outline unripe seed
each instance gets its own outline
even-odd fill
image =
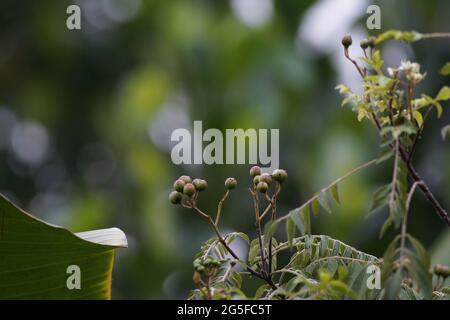
[[[368,40],[369,39],[363,39],[360,43],[360,47],[364,50],[368,48],[369,45]]]
[[[347,35],[342,38],[342,45],[346,48],[347,48],[352,45],[352,37],[349,35]]]
[[[274,180],[280,182],[278,183],[283,183],[288,177],[287,172],[285,170],[281,169],[275,169],[272,174],[272,176]]]
[[[272,177],[271,175],[267,173],[264,173],[260,175],[260,181],[263,182],[267,183],[268,186],[270,186],[272,182]]]
[[[450,276],[450,267],[445,265],[440,264],[436,264],[438,265],[435,265],[434,270],[433,270],[436,275],[446,278],[446,277]]]
[[[171,203],[175,204],[179,204],[182,200],[182,194],[176,191],[172,191],[169,195],[169,199]]]
[[[174,183],[173,186],[175,190],[179,192],[183,192],[183,189],[186,183],[182,180],[181,179],[177,179]]]
[[[186,183],[192,183],[191,177],[186,175],[183,175],[181,176],[177,179],[182,180]]]
[[[374,46],[375,48],[375,43],[377,38],[374,36],[370,36],[367,41],[369,47],[373,48]]]
[[[187,196],[190,197],[194,195],[196,190],[194,185],[191,183],[186,183],[186,184],[183,189],[183,193]]]
[[[225,180],[225,187],[229,190],[236,188],[237,184],[237,180],[235,178],[231,177]]]
[[[250,176],[253,178],[258,175],[261,175],[261,168],[258,166],[253,166],[250,170]]]
[[[266,182],[260,181],[262,182],[259,182],[256,188],[259,192],[264,193],[268,190],[268,184]]]
[[[193,182],[192,182],[195,187],[198,191],[202,191],[206,189],[207,187],[207,182],[205,180],[201,179],[194,179]]]
[[[257,185],[260,181],[260,175],[258,175],[254,177],[253,181],[254,185]]]

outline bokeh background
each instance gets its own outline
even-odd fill
[[[74,232],[116,226],[126,231],[130,248],[118,252],[113,283],[113,297],[119,299],[186,298],[191,287],[192,261],[202,241],[213,235],[207,226],[189,211],[170,205],[167,199],[173,180],[183,173],[207,179],[210,187],[200,199],[201,207],[212,212],[223,193],[223,180],[234,175],[240,184],[224,207],[223,231],[242,230],[252,233],[252,204],[246,190],[249,181],[247,165],[175,166],[170,159],[172,129],[192,127],[194,120],[202,120],[204,128],[280,128],[280,166],[288,170],[290,177],[280,200],[280,211],[284,213],[306,200],[316,191],[352,168],[376,156],[378,139],[369,123],[358,123],[350,110],[340,108],[340,98],[333,88],[342,81],[358,91],[358,75],[342,54],[341,37],[349,32],[354,38],[351,55],[360,56],[358,42],[370,33],[365,26],[367,5],[376,3],[381,7],[382,31],[392,28],[424,32],[450,31],[450,2],[445,0],[403,1],[326,0],[315,1],[261,0],[199,1],[103,0],[44,1],[2,0],[0,4],[0,190],[13,201],[36,216],[52,223],[65,226]],[[327,234],[375,255],[381,255],[393,232],[380,240],[377,235],[387,212],[365,217],[375,188],[389,180],[391,169],[387,164],[372,168],[341,184],[342,207],[333,207],[333,214],[322,213],[313,220],[313,232]],[[445,207],[450,209],[450,141],[442,141],[439,130],[450,121],[450,112],[444,112],[444,118],[430,121],[416,156],[417,167]],[[450,41],[440,39],[408,45],[391,42],[385,45],[383,52],[386,63],[396,66],[405,58],[419,61],[428,73],[427,80],[419,87],[433,95],[449,80],[438,75],[439,68],[450,58]],[[435,261],[450,263],[450,233],[420,194],[414,199],[409,228],[432,252]],[[75,2],[82,10],[82,31],[69,31],[66,27],[66,7]]]

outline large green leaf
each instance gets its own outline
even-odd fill
[[[111,299],[111,283],[115,249],[119,247],[127,247],[127,240],[125,234],[119,229],[115,228],[85,232],[75,234],[63,228],[46,223],[32,216],[18,208],[0,194],[0,299]],[[74,288],[67,284],[80,283],[80,288]],[[74,276],[78,276],[79,282],[74,281]]]

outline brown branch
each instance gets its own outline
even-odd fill
[[[448,214],[444,208],[440,204],[431,191],[427,185],[421,178],[410,161],[409,162],[410,155],[404,148],[400,143],[399,147],[400,155],[403,161],[406,163],[409,176],[416,182],[418,183],[418,187],[435,210],[439,217],[450,227],[450,218]],[[432,33],[424,35],[425,38],[440,37],[450,37],[450,33]],[[364,75],[359,67],[354,60],[351,59],[348,55],[348,50],[344,50],[344,54],[346,58],[350,60],[355,66],[363,79],[364,79]],[[372,117],[379,132],[381,130],[381,126],[374,112],[371,112]]]
[[[432,33],[422,34],[422,39],[439,38],[449,38],[450,36],[450,32],[436,32]]]
[[[408,161],[409,157],[408,153],[404,149],[404,148],[400,146],[400,155],[403,161],[406,163],[409,174],[414,181],[418,183],[418,186],[427,199],[441,219],[450,227],[450,218],[448,214],[435,197],[427,185],[422,179],[417,172],[411,162]]]
[[[202,217],[208,222],[214,231],[219,241],[230,254],[234,258],[239,261],[242,261],[232,249],[231,249],[222,236],[219,230],[210,216],[205,213],[198,208],[195,204],[196,203],[191,203],[191,208],[193,209]],[[251,274],[267,282],[272,289],[277,289],[277,286],[273,283],[272,279],[260,274],[252,269],[247,265],[246,266],[246,270]]]

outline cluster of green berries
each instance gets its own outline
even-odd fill
[[[266,173],[262,173],[261,167],[257,166],[253,166],[250,170],[250,175],[253,179],[254,186],[256,187],[256,190],[262,193],[266,193],[268,189],[274,180],[281,184],[288,178],[287,172],[282,169],[276,169],[270,174]]]
[[[179,204],[182,200],[184,195],[189,198],[193,197],[196,192],[200,192],[204,190],[208,187],[207,181],[202,179],[196,179],[192,180],[188,175],[184,175],[175,180],[173,186],[174,190],[169,194],[169,199],[171,203],[175,204]],[[237,181],[234,177],[230,177],[225,180],[225,185],[226,189],[231,190],[237,187]]]
[[[213,258],[209,257],[204,260],[198,258],[194,260],[193,265],[195,271],[201,274],[206,273],[204,272],[209,273],[213,272],[218,269],[221,265],[219,261]]]
[[[372,36],[371,36],[367,39],[363,39],[360,43],[360,47],[364,50],[368,48],[368,47],[372,48],[375,47],[376,37]],[[349,35],[347,35],[342,38],[342,44],[346,50],[347,49],[352,45],[352,37]]]
[[[206,181],[202,179],[196,179],[192,180],[189,176],[184,175],[175,180],[173,185],[174,191],[170,192],[169,199],[173,204],[177,204],[181,203],[183,195],[188,196],[186,197],[191,198],[197,191],[200,192],[206,189],[208,185]]]

